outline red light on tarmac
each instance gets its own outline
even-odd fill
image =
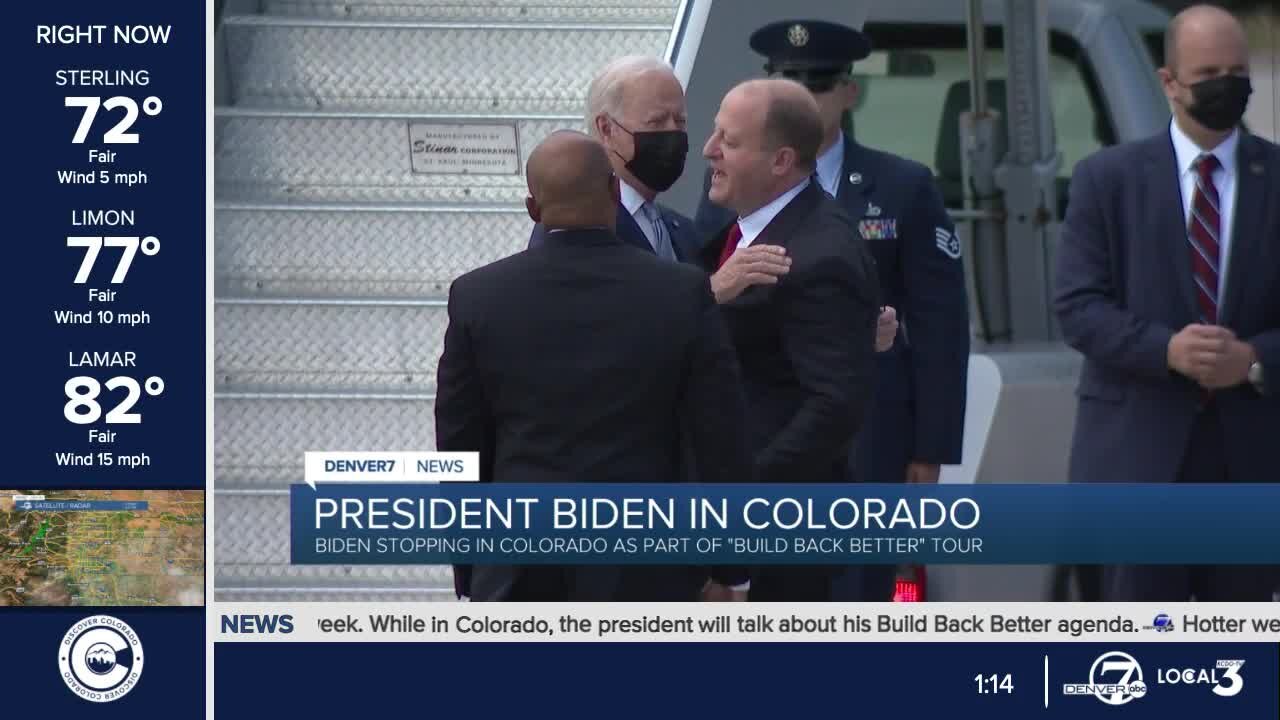
[[[909,566],[907,567],[899,568],[895,584],[893,602],[925,602],[927,584],[924,566]]]

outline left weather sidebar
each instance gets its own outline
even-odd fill
[[[211,43],[209,8],[203,2],[60,0],[6,5],[5,42],[15,62],[7,63],[5,250],[1,333],[6,337],[0,487],[0,686],[5,689],[2,716],[203,718],[205,677],[207,377],[207,178],[208,91],[205,54]]]

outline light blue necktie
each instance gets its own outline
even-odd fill
[[[661,258],[674,261],[676,259],[673,247],[664,222],[662,220],[660,211],[651,203],[646,202],[642,206],[642,212],[649,221],[652,231],[652,237],[655,253]]]

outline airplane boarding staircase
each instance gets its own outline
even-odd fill
[[[459,274],[522,249],[529,231],[523,175],[420,174],[412,168],[408,128],[413,123],[504,124],[515,127],[522,169],[525,153],[556,128],[580,128],[589,77],[609,60],[628,53],[663,54],[676,19],[678,0],[245,0],[228,0],[219,22],[216,40],[215,203],[215,598],[220,601],[453,599],[449,568],[425,566],[290,566],[288,485],[302,481],[304,451],[433,450],[434,374],[446,321],[445,300],[449,282]]]

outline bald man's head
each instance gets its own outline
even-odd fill
[[[530,196],[526,202],[530,217],[550,229],[598,226],[614,227],[619,188],[604,148],[599,142],[579,132],[563,130],[551,134],[532,151],[525,166]]]
[[[765,140],[776,147],[788,146],[795,149],[797,166],[812,171],[816,165],[817,152],[823,139],[823,129],[819,105],[809,90],[798,82],[786,79],[768,79],[754,81],[764,83],[770,98],[764,121]]]
[[[1180,43],[1185,36],[1189,41],[1189,52],[1196,53],[1202,47],[1207,37],[1219,37],[1228,42],[1237,43],[1243,47],[1247,44],[1245,31],[1237,19],[1229,12],[1220,7],[1206,4],[1201,4],[1189,7],[1178,13],[1170,22],[1166,29],[1164,41],[1164,59],[1165,67],[1176,71],[1181,64],[1179,55]]]
[[[1249,54],[1244,29],[1235,17],[1221,8],[1210,5],[1194,5],[1177,14],[1170,23],[1165,36],[1165,66],[1160,71],[1161,80],[1180,127],[1199,142],[1210,142],[1237,126],[1247,104],[1251,88],[1249,81]]]
[[[805,87],[791,80],[765,79],[744,82],[733,88],[723,100],[715,120],[715,127],[703,150],[713,172],[709,196],[712,202],[736,210],[744,216],[761,207],[812,173],[823,136],[823,127],[817,101]]]

